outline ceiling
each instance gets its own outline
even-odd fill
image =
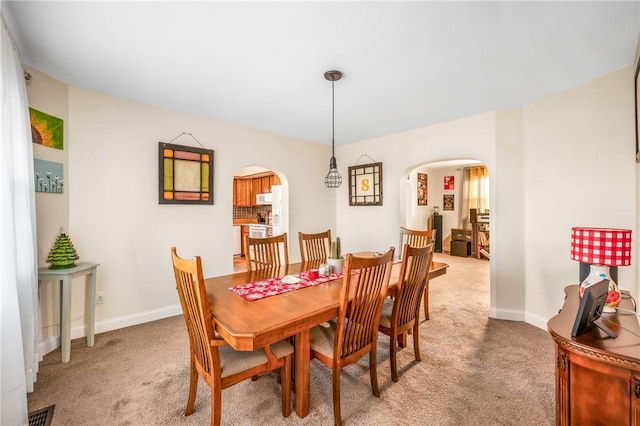
[[[639,3],[635,1],[543,2],[411,2],[322,2],[229,2],[207,1],[185,2],[112,2],[2,1],[2,10],[26,64],[72,86],[217,119],[317,143],[331,144],[331,83],[323,77],[325,70],[338,69],[345,75],[335,83],[335,142],[338,146],[493,110],[523,106],[629,65],[633,62],[640,25]]]

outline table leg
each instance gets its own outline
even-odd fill
[[[70,325],[71,293],[70,289],[71,279],[69,276],[65,276],[60,282],[61,288],[61,345],[62,362],[65,363],[69,362],[70,358]]]
[[[88,286],[87,293],[87,337],[87,346],[92,347],[94,344],[95,320],[96,291],[96,278],[97,270],[95,267],[87,277]]]
[[[298,417],[303,418],[308,415],[310,406],[310,329],[305,329],[295,336],[295,384],[295,410]]]

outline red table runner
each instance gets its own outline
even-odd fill
[[[330,281],[339,279],[343,277],[343,273],[332,274],[320,277],[313,280],[309,280],[307,271],[293,276],[301,280],[296,283],[288,283],[282,282],[283,278],[274,278],[250,283],[231,287],[229,289],[238,295],[249,301],[257,300],[271,296],[312,286]]]

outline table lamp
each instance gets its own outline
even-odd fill
[[[629,266],[631,257],[631,230],[625,229],[599,228],[573,227],[571,231],[571,259],[590,265],[590,272],[580,285],[580,296],[582,296],[585,288],[604,279],[609,279],[609,288],[606,301],[605,312],[614,312],[620,301],[620,294],[617,284],[610,276],[610,266]]]

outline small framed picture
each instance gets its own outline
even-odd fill
[[[443,197],[443,210],[446,211],[453,211],[454,209],[454,194],[444,194]]]
[[[454,190],[454,176],[444,176],[444,190]]]
[[[382,162],[349,167],[349,206],[382,206]]]
[[[421,173],[417,173],[417,205],[428,205],[428,175]]]

